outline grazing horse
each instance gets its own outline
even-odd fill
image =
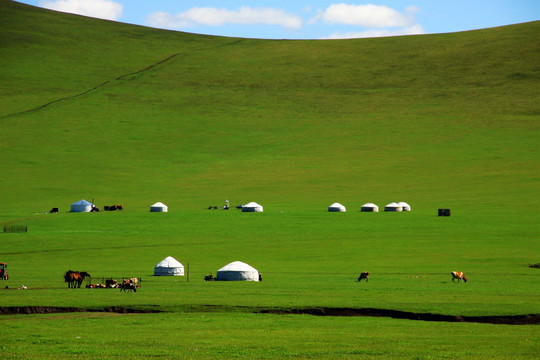
[[[364,279],[365,279],[367,283],[368,282],[369,272],[365,271],[363,271],[358,278],[358,282],[359,282]]]
[[[460,280],[462,280],[466,283],[468,280],[464,274],[463,272],[459,272],[453,271],[452,273],[451,271],[452,278],[452,282],[454,282],[456,278],[458,281],[459,284]]]
[[[79,289],[86,276],[87,277],[91,277],[90,273],[85,272],[81,272],[68,270],[64,275],[65,282],[69,283],[68,284],[68,288],[75,288],[76,284]]]
[[[85,272],[80,272],[79,274],[79,278],[77,280],[78,287],[79,289],[82,283],[86,277],[91,277],[91,275],[89,273]]]
[[[64,279],[67,284],[68,282],[68,288],[71,288],[74,283],[74,275],[76,272],[69,270],[64,274]]]

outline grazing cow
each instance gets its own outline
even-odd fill
[[[369,272],[365,271],[363,271],[358,278],[358,282],[359,282],[364,279],[365,279],[367,283],[369,279]]]
[[[141,287],[140,286],[138,282],[139,282],[138,278],[133,277],[135,278],[131,278],[130,277],[129,282],[132,284],[137,288]]]
[[[118,285],[118,281],[113,279],[106,279],[105,284],[106,288],[116,288]]]
[[[98,289],[99,288],[106,288],[106,285],[104,284],[89,284],[91,285],[87,285],[86,288]]]
[[[132,291],[136,293],[136,286],[130,282],[125,282],[121,284],[120,285],[120,292],[125,291],[125,292]]]
[[[451,271],[452,278],[452,282],[454,282],[456,278],[458,281],[459,284],[460,280],[462,280],[466,283],[468,280],[464,274],[463,272],[459,272],[453,271],[452,273]]]

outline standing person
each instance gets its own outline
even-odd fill
[[[226,199],[225,204],[223,207],[224,210],[228,210],[229,208],[229,201],[227,200]]]

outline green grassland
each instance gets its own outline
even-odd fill
[[[22,283],[40,291],[9,291],[2,295],[4,305],[103,307],[111,305],[131,306],[158,305],[164,309],[182,308],[186,305],[263,306],[280,308],[313,306],[328,307],[381,307],[398,310],[463,315],[527,314],[540,312],[538,278],[538,269],[527,268],[527,262],[539,248],[532,231],[510,227],[503,232],[490,230],[495,224],[490,221],[483,226],[474,226],[458,216],[445,218],[419,212],[366,214],[358,212],[339,214],[324,212],[270,212],[251,214],[235,211],[201,211],[197,213],[132,213],[126,210],[120,213],[76,214],[44,214],[32,219],[28,234],[5,234],[2,254],[10,264],[12,284]],[[128,297],[109,291],[76,291],[65,289],[62,274],[68,269],[85,269],[95,277],[112,276],[137,276],[143,278],[144,288],[136,296]],[[263,275],[263,283],[205,283],[202,278],[235,259],[254,265]],[[185,278],[153,277],[153,266],[169,254],[190,265],[190,282]],[[452,284],[449,272],[455,269],[467,270],[470,280],[468,284]],[[359,272],[368,269],[372,274],[369,284],[355,282]],[[514,233],[512,241],[508,241],[509,233]]]
[[[537,358],[539,354],[537,343],[539,338],[536,326],[516,326],[472,324],[437,323],[387,319],[348,318],[342,319],[291,315],[279,316],[244,314],[220,314],[192,313],[188,314],[156,314],[134,315],[94,314],[67,314],[37,315],[21,318],[17,316],[1,322],[5,331],[0,350],[15,350],[10,359],[57,358],[60,353],[64,359],[97,358],[155,358],[212,359],[235,358],[264,359],[401,359],[405,358],[426,359],[498,359]],[[24,321],[29,327],[20,326]]]
[[[461,33],[369,39],[320,41],[279,41],[216,37],[158,30],[58,13],[0,0],[0,224],[28,224],[28,233],[0,233],[0,260],[9,263],[10,280],[0,283],[0,306],[78,307],[95,310],[112,306],[167,311],[161,314],[114,315],[97,313],[12,316],[0,317],[8,335],[0,349],[9,358],[97,358],[153,356],[165,358],[531,358],[538,357],[537,325],[452,324],[389,319],[253,314],[259,308],[294,309],[309,307],[370,308],[468,316],[540,314],[540,271],[526,266],[540,261],[540,227],[535,205],[540,194],[539,132],[540,22]],[[61,275],[68,269],[89,271],[93,276],[138,276],[144,280],[136,295],[111,290],[67,289]],[[247,261],[264,275],[261,283],[203,282],[202,277],[235,260]],[[152,277],[154,265],[169,254],[190,267],[190,278]],[[82,214],[68,213],[71,203],[84,198],[102,205],[124,204],[123,212]],[[392,201],[406,201],[413,207],[410,213],[359,213],[361,205],[370,201],[382,206]],[[206,210],[209,205],[221,206],[226,198],[233,205],[256,201],[264,206],[265,213],[249,214],[235,210]],[[466,284],[452,284],[449,272],[464,271],[471,280]],[[159,200],[169,205],[169,213],[149,213],[149,206]],[[327,213],[326,208],[335,201],[346,205],[347,213]],[[363,269],[371,272],[369,284],[354,282]],[[452,208],[452,217],[437,217],[437,208]],[[133,341],[123,349],[121,333]],[[60,214],[46,214],[53,207],[60,207]],[[154,333],[165,325],[167,334]],[[24,283],[29,290],[15,290]]]

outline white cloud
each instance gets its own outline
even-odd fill
[[[314,24],[319,23],[351,26],[361,28],[363,30],[353,30],[349,32],[335,32],[324,39],[339,39],[354,38],[377,37],[421,34],[425,33],[423,27],[415,22],[415,14],[420,12],[420,8],[416,6],[407,7],[403,13],[386,6],[369,4],[363,5],[356,5],[340,3],[338,4],[332,4],[325,10],[319,10],[319,13],[308,22],[308,24]]]
[[[234,24],[251,25],[255,24],[272,25],[278,25],[287,28],[294,29],[298,29],[302,27],[302,20],[299,16],[285,12],[284,10],[273,8],[261,8],[241,7],[237,12],[222,8],[221,9],[208,7],[195,7],[181,13],[174,14],[163,12],[156,12],[149,15],[146,21],[148,25],[156,27],[177,29],[191,27],[200,25],[209,26],[217,26],[227,24]]]
[[[412,35],[424,34],[426,32],[421,25],[417,24],[407,27],[400,28],[394,29],[370,29],[363,31],[356,32],[338,33],[334,33],[323,39],[341,39],[360,38],[383,37],[391,36]]]
[[[110,20],[117,20],[121,15],[123,10],[122,5],[111,0],[39,0],[39,6],[49,9],[64,12],[77,14],[92,17]]]
[[[327,23],[332,23],[348,25],[352,25],[371,28],[403,27],[412,25],[414,22],[414,13],[420,10],[416,7],[408,7],[405,14],[386,6],[369,4],[363,5],[354,5],[342,3],[338,4],[331,4],[326,10],[322,11],[308,22],[311,24],[321,21]]]

